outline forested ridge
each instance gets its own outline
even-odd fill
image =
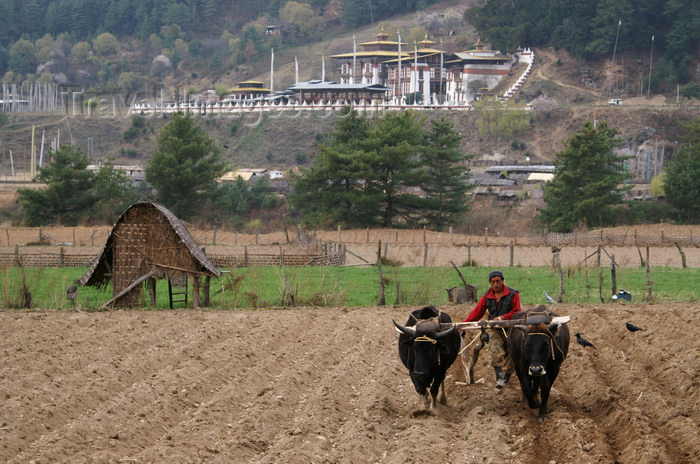
[[[281,49],[317,42],[329,34],[383,21],[404,13],[424,10],[414,26],[433,36],[445,35],[447,48],[466,27],[466,22],[455,22],[452,16],[463,16],[493,48],[510,52],[520,46],[565,48],[573,56],[593,60],[626,55],[645,56],[653,49],[655,63],[651,79],[652,91],[669,92],[678,85],[698,81],[696,66],[700,53],[700,2],[689,0],[593,0],[582,2],[571,0],[490,0],[464,11],[464,3],[454,2],[443,9],[442,14],[431,10],[434,0],[375,1],[353,0],[240,0],[5,0],[0,4],[0,75],[5,83],[18,83],[40,81],[91,88],[95,91],[128,91],[143,87],[144,82],[172,75],[180,80],[184,77],[211,76],[213,82],[223,71],[243,65],[254,69],[271,48]],[[266,25],[279,26],[281,34],[271,37],[265,35]],[[457,40],[454,46],[465,46],[467,42]],[[451,25],[438,24],[449,20]]]
[[[331,30],[351,28],[427,7],[434,2],[429,0],[410,0],[399,2],[380,0],[368,3],[355,0],[311,0],[304,2],[281,0],[143,0],[4,0],[0,5],[0,74],[4,83],[56,82],[60,85],[87,88],[96,92],[114,91],[131,92],[152,80],[172,76],[178,80],[209,76],[213,82],[222,72],[244,65],[251,69],[272,47],[278,50],[321,40]],[[265,36],[265,27],[275,25],[280,31],[276,36]]]
[[[699,79],[694,66],[700,55],[700,2],[692,0],[490,0],[482,6],[466,11],[466,17],[496,49],[511,51],[522,45],[537,47],[551,46],[568,50],[572,55],[592,60],[612,57],[629,51],[651,55],[653,45],[657,60],[652,77],[652,89],[663,91],[669,86]]]

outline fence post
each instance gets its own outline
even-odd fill
[[[601,251],[602,246],[600,245],[598,245],[597,250],[597,257],[596,266],[599,267],[601,266]]]
[[[369,243],[369,227],[367,227],[366,230],[366,243]]]
[[[560,259],[560,251],[561,250],[557,249],[555,254],[556,260],[556,264],[559,276],[559,292],[557,302],[561,303],[563,300],[563,296],[565,292],[564,287],[564,281],[563,272]]]
[[[681,256],[682,264],[682,268],[686,268],[687,267],[686,262],[686,256],[681,247],[679,242],[677,241],[676,240],[675,244]]]
[[[428,246],[428,243],[425,243],[424,246],[424,252],[423,263],[423,267],[427,267]]]
[[[485,242],[487,246],[488,244],[488,227],[485,227]]]
[[[584,248],[584,255],[585,271],[586,293],[586,303],[590,302],[590,291],[589,278],[589,274],[588,263],[587,262],[588,258],[586,250]]]
[[[256,245],[258,245],[259,229],[256,229],[255,242]]]
[[[647,286],[648,292],[647,296],[647,300],[650,301],[652,300],[652,283],[650,277],[649,253],[649,245],[646,245],[646,266]]]
[[[237,245],[237,231],[234,231],[234,245]]]
[[[14,265],[18,265],[19,263],[19,257],[18,246],[16,243],[15,247],[14,256]]]
[[[7,229],[5,229],[6,233],[7,241],[7,245],[9,248],[10,244],[10,241],[9,230]]]
[[[73,237],[73,244],[74,248],[76,246],[75,229],[74,227],[72,231]]]
[[[395,243],[398,243],[398,238],[399,234],[398,230],[396,231],[395,232]]]
[[[547,228],[545,225],[544,230],[544,234],[543,236],[544,240],[543,240],[544,242],[545,247],[547,244]]]
[[[244,245],[244,267],[248,268],[248,254],[247,245]]]
[[[64,247],[60,247],[60,258],[59,267],[64,267]]]
[[[512,240],[510,243],[510,267],[513,267],[514,263],[514,243]]]
[[[450,244],[453,245],[454,245],[453,240],[453,228],[451,225],[449,228]]]
[[[468,261],[467,261],[469,266],[472,266],[472,260],[471,255],[472,249],[472,245],[471,238],[468,244]]]
[[[426,226],[423,226],[423,243],[427,243],[427,241],[426,234],[427,234],[426,230]]]
[[[377,262],[379,276],[380,296],[379,305],[384,307],[385,303],[385,295],[383,278],[382,274],[381,259],[381,240],[378,241]]]
[[[514,229],[514,244],[517,245],[518,230],[516,226]]]
[[[218,227],[214,226],[213,231],[213,237],[212,244],[215,245],[216,245],[216,240],[217,228]]]
[[[337,227],[337,242],[340,243],[341,241],[341,227],[339,224]]]
[[[615,254],[611,255],[611,273],[612,289],[612,293],[614,296],[617,292],[616,271]]]

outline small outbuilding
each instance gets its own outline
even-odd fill
[[[192,282],[192,305],[196,308],[202,304],[200,293],[200,278],[205,277],[205,304],[208,299],[208,282],[211,277],[221,277],[221,272],[209,260],[180,220],[164,206],[151,202],[139,202],[129,207],[115,223],[102,251],[92,264],[89,271],[76,282],[81,286],[105,287],[111,279],[113,286],[113,298],[103,306],[111,304],[117,307],[130,307],[139,305],[141,300],[141,289],[147,281],[151,305],[156,305],[156,279],[168,279],[170,292],[170,307],[173,302],[173,287],[184,287],[185,302],[187,294],[187,281]]]

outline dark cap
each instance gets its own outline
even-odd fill
[[[503,273],[499,270],[493,270],[489,275],[489,279],[488,277],[489,283],[493,277],[499,277],[504,280],[504,278]]]

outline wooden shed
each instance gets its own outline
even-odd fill
[[[187,289],[187,281],[192,282],[192,304],[194,308],[201,305],[200,288],[200,277],[204,276],[207,283],[210,277],[219,277],[222,273],[209,260],[182,223],[173,213],[160,204],[149,202],[139,202],[129,207],[115,223],[102,251],[92,264],[89,271],[76,282],[82,286],[104,287],[111,279],[113,286],[113,298],[104,305],[111,304],[118,307],[139,306],[141,299],[141,288],[147,284],[149,290],[151,306],[156,304],[156,279],[168,279],[170,290],[173,286]],[[173,300],[172,292],[170,292],[171,308]]]

